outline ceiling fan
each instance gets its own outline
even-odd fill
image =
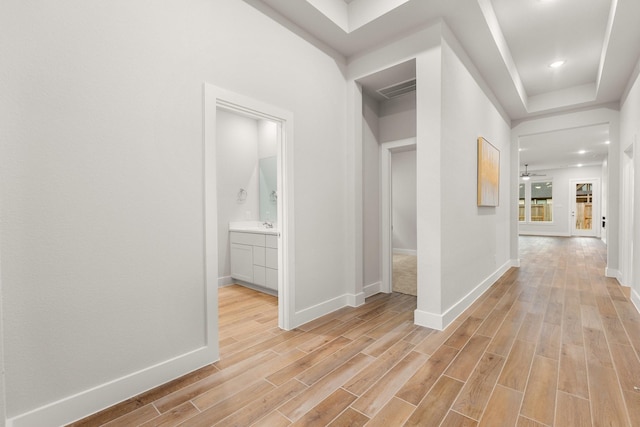
[[[525,171],[523,172],[521,172],[520,177],[524,180],[529,180],[531,177],[536,176],[547,176],[543,174],[529,173],[528,170],[528,164],[525,164]]]

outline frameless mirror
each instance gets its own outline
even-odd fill
[[[277,157],[275,156],[268,157],[259,159],[259,190],[260,198],[259,202],[260,216],[260,221],[277,222]]]

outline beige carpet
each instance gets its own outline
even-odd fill
[[[393,254],[393,291],[396,292],[417,296],[417,256],[398,254]]]

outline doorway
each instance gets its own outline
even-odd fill
[[[629,287],[632,286],[633,280],[634,222],[634,164],[633,160],[635,143],[631,143],[628,148],[624,150],[624,156],[622,156],[622,216],[621,231],[620,236],[621,240],[621,252],[620,256],[621,260],[621,276],[620,280],[622,284]]]
[[[204,84],[205,142],[204,150],[205,192],[205,246],[207,289],[207,312],[217,312],[217,291],[220,275],[218,243],[220,235],[226,231],[218,228],[218,183],[224,186],[222,178],[218,179],[217,148],[218,113],[222,112],[275,125],[278,129],[275,144],[275,172],[276,190],[271,190],[276,197],[270,197],[271,191],[267,195],[269,202],[276,205],[277,219],[277,229],[270,235],[276,243],[263,245],[263,252],[269,247],[277,246],[277,278],[278,306],[278,324],[281,329],[291,330],[294,311],[294,298],[293,255],[294,230],[292,226],[293,208],[293,197],[290,191],[293,172],[293,158],[292,151],[293,117],[291,113],[263,102],[210,85]],[[233,188],[239,201],[247,197],[247,190],[243,188]],[[217,321],[209,321],[208,325],[217,325]],[[256,215],[260,212],[256,202]],[[260,178],[256,176],[256,190],[257,184]],[[252,241],[248,245],[257,246]]]
[[[572,236],[580,236],[599,237],[600,226],[599,222],[600,214],[600,190],[599,179],[593,178],[592,179],[574,180],[570,180],[571,198],[570,205],[571,209],[570,213],[571,233]]]
[[[381,199],[381,228],[382,246],[381,255],[382,277],[381,291],[388,293],[393,292],[394,274],[394,214],[393,191],[393,153],[416,152],[416,138],[406,139],[384,143],[380,145],[380,155]],[[410,251],[414,248],[410,248],[402,253],[404,248],[396,248],[399,255],[404,255],[413,256],[413,259],[407,258],[405,261],[411,265],[417,265],[417,260],[415,256],[415,252]],[[408,189],[409,194],[413,190],[413,196],[415,202],[415,189]],[[414,269],[413,275],[417,283],[417,274]],[[412,280],[410,273],[406,280]],[[411,230],[407,232],[402,234],[410,234]],[[411,197],[408,193],[405,197]],[[415,176],[414,178],[414,188],[415,188]],[[398,238],[395,239],[397,245]]]

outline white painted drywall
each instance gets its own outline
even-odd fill
[[[442,51],[442,126],[440,183],[442,194],[441,204],[442,296],[442,311],[446,312],[465,298],[471,291],[510,262],[509,240],[510,202],[510,125],[504,119],[458,56],[449,41],[443,39]],[[500,187],[498,207],[477,207],[477,139],[480,135],[500,150]],[[438,209],[434,203],[430,208]]]
[[[415,253],[417,249],[417,207],[416,200],[417,196],[416,189],[416,149],[409,151],[394,152],[391,157],[392,161],[392,210],[393,232],[393,250],[404,253]]]
[[[393,99],[384,101],[380,103],[380,107],[379,138],[381,143],[416,137],[416,122],[417,118],[416,111],[416,93],[412,92]]]
[[[216,113],[217,117],[216,134],[217,150],[218,238],[218,277],[222,278],[230,276],[230,251],[228,225],[233,221],[259,220],[258,151],[259,153],[258,121],[241,115],[218,109]],[[245,191],[244,197],[240,197],[241,188]]]
[[[373,285],[381,281],[381,267],[380,263],[381,251],[380,222],[380,160],[378,102],[364,93],[363,98],[363,127],[362,131],[363,167],[363,275],[364,287]]]
[[[625,284],[632,287],[632,298],[636,306],[640,311],[640,153],[638,141],[640,137],[640,77],[636,74],[629,83],[629,91],[621,104],[620,117],[620,141],[619,158],[628,156],[623,152],[633,145],[633,159],[623,159],[624,162],[632,162],[634,174],[633,193],[633,212],[621,212],[621,216],[632,215],[633,224],[621,229],[620,246],[626,248],[620,252],[622,257],[629,258],[629,252],[632,247],[631,269],[627,268],[627,261],[620,264],[626,269],[620,272]],[[625,190],[627,184],[622,183]]]
[[[205,326],[203,203],[203,138],[202,95],[204,81],[290,110],[295,116],[294,155],[296,249],[295,306],[300,311],[341,297],[345,292],[345,251],[346,89],[344,65],[245,2],[234,0],[147,3],[116,0],[108,2],[63,0],[37,3],[7,0],[0,15],[0,57],[4,58],[0,81],[0,120],[3,124],[0,165],[2,281],[4,301],[7,414],[10,419],[50,404],[59,407],[61,399],[92,393],[99,388],[200,348],[205,342]],[[73,410],[93,411],[113,403],[120,393]],[[186,364],[179,368],[184,372],[198,367]]]
[[[277,155],[278,125],[276,122],[268,120],[262,119],[258,121],[258,158],[260,159],[275,156]]]
[[[571,235],[570,213],[573,208],[571,201],[572,190],[570,184],[570,180],[594,178],[600,180],[598,198],[602,199],[601,183],[602,181],[602,166],[592,166],[588,167],[559,169],[535,171],[539,174],[547,176],[532,178],[531,182],[545,182],[549,180],[553,182],[553,219],[552,223],[537,222],[519,223],[519,234],[526,235],[534,235],[567,236]],[[601,216],[601,212],[593,212],[594,226],[599,230],[598,220]]]

